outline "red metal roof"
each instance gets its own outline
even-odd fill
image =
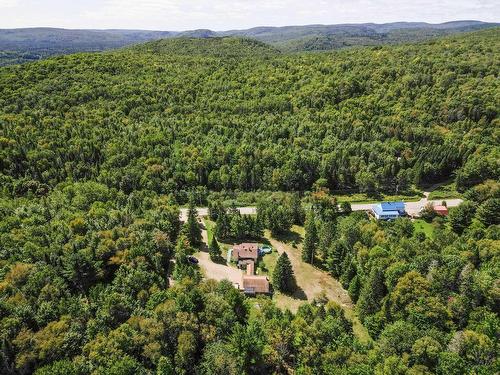
[[[448,210],[446,206],[438,205],[440,206],[435,206],[433,207],[435,212],[439,214],[446,215],[448,214]]]

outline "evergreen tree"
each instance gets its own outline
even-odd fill
[[[268,227],[270,230],[272,235],[275,236],[283,234],[288,232],[292,225],[292,218],[290,212],[282,205],[276,202],[273,207],[269,210],[268,215]]]
[[[217,240],[216,239],[213,235],[209,245],[209,253],[211,260],[215,262],[221,259],[222,258],[221,251],[220,247]]]
[[[422,181],[423,170],[423,166],[421,162],[419,162],[415,164],[413,168],[413,181],[414,185],[419,186]]]
[[[359,296],[359,295],[361,288],[361,284],[360,279],[358,275],[356,275],[351,281],[349,284],[348,293],[350,297],[354,303],[357,303]]]
[[[247,233],[247,227],[246,225],[247,223],[244,218],[240,213],[239,211],[230,211],[229,215],[230,221],[230,238],[236,239],[240,239],[246,237]]]
[[[346,214],[350,214],[352,212],[352,208],[350,203],[348,202],[342,202],[340,206],[341,206],[342,213]]]
[[[310,210],[307,216],[305,224],[305,235],[303,247],[302,252],[302,260],[308,263],[313,264],[317,245],[318,245],[318,237],[315,216],[313,210]]]
[[[188,214],[187,220],[185,226],[185,232],[192,247],[193,246],[199,246],[202,241],[201,229],[198,223],[197,216],[198,214],[194,204],[194,200],[190,199]]]
[[[304,224],[305,216],[305,212],[303,207],[301,201],[300,197],[298,193],[294,193],[291,198],[290,205],[290,209],[292,214],[293,222],[294,224],[298,225],[302,225]]]
[[[462,234],[465,229],[471,224],[476,210],[475,204],[471,202],[465,201],[457,207],[452,210],[449,215],[449,219],[452,230],[458,234]]]
[[[292,293],[295,288],[295,279],[291,263],[286,252],[285,252],[280,255],[277,261],[275,268],[273,272],[273,277],[272,279],[274,288],[284,293]]]
[[[326,221],[321,224],[319,231],[319,235],[318,252],[322,259],[326,260],[328,256],[330,248],[332,244],[335,239],[336,233],[336,221]]]
[[[477,219],[483,223],[487,227],[491,225],[496,225],[500,223],[500,198],[492,198],[487,200],[479,206],[476,215]]]
[[[228,215],[224,209],[223,211],[219,212],[218,217],[216,223],[215,231],[215,235],[220,239],[226,239],[230,237],[231,231],[231,226],[230,219]]]
[[[179,280],[188,277],[197,280],[199,277],[198,271],[196,265],[190,264],[188,260],[188,256],[192,253],[192,249],[188,238],[182,234],[181,234],[178,239],[175,250],[175,266],[173,274],[174,279]]]
[[[335,241],[332,245],[330,249],[330,256],[328,260],[330,270],[333,276],[337,279],[342,273],[342,264],[344,259],[345,247],[344,243],[341,241]]]
[[[209,201],[208,204],[208,210],[209,216],[212,221],[217,221],[218,217],[221,212],[225,211],[225,209],[221,201],[217,199],[218,200]]]
[[[386,288],[385,288],[383,272],[378,268],[374,268],[371,272],[360,293],[359,298],[357,305],[360,317],[362,321],[368,316],[373,314],[380,309],[380,304],[382,299],[386,293]]]
[[[251,237],[255,238],[259,238],[263,236],[263,230],[260,221],[258,221],[256,217],[251,217],[253,216],[248,215],[249,225],[251,224],[252,225],[248,228],[251,228]]]
[[[344,259],[342,266],[342,274],[340,278],[340,281],[344,288],[348,288],[352,279],[356,276],[357,272],[356,265],[353,260],[351,256],[345,256]]]

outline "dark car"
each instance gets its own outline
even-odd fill
[[[188,256],[187,258],[190,263],[194,264],[198,264],[199,262],[199,260],[193,256]]]

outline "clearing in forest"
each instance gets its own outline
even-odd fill
[[[302,261],[301,256],[301,244],[294,247],[284,242],[275,239],[271,237],[269,231],[265,232],[266,237],[279,254],[286,251],[292,264],[297,283],[298,288],[292,296],[288,296],[280,293],[275,293],[274,298],[278,306],[282,308],[287,308],[296,313],[299,306],[306,301],[310,301],[323,294],[330,300],[339,304],[344,310],[346,317],[352,322],[354,331],[357,337],[363,342],[367,342],[371,340],[367,330],[361,323],[355,313],[353,304],[347,292],[338,281],[326,272]],[[304,232],[302,227],[294,226],[292,229],[292,237],[297,238],[301,238]]]
[[[294,225],[288,238],[293,238],[297,245],[293,246],[289,244],[287,239],[279,239],[272,238],[269,231],[265,231],[265,237],[271,246],[280,254],[286,251],[292,264],[297,283],[297,290],[290,296],[277,292],[272,296],[279,308],[289,308],[292,312],[296,312],[300,305],[317,297],[323,295],[340,305],[344,309],[346,317],[352,322],[354,332],[361,342],[367,342],[371,340],[367,330],[361,323],[356,315],[353,304],[347,292],[338,281],[326,272],[302,261],[301,256],[301,240],[304,234],[304,228]],[[242,271],[229,265],[215,263],[211,261],[208,252],[208,244],[213,234],[213,227],[214,223],[209,220],[203,220],[202,235],[204,243],[200,252],[194,255],[200,260],[200,267],[205,277],[217,280],[227,279],[234,283],[240,282]],[[277,257],[274,251],[271,255],[265,255],[262,261],[269,270],[270,279]],[[231,245],[220,243],[224,248]]]

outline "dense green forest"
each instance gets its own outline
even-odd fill
[[[0,374],[396,374],[495,374],[499,372],[500,240],[499,138],[499,29],[494,29],[417,44],[366,48],[324,53],[286,54],[255,40],[227,38],[161,40],[113,52],[75,54],[0,69]],[[294,312],[279,309],[270,297],[246,298],[229,283],[203,280],[197,266],[187,261],[201,241],[192,192],[221,194],[232,190],[297,192],[261,201],[256,217],[243,217],[214,198],[210,200],[210,214],[217,223],[217,238],[260,238],[267,229],[276,238],[288,234],[293,224],[304,225],[303,259],[338,278],[356,304],[356,311],[372,339],[360,340],[341,306],[319,296]],[[446,218],[432,218],[433,236],[416,231],[407,217],[388,223],[370,221],[364,213],[351,213],[348,203],[339,208],[327,189],[369,192],[403,192],[414,184],[443,181],[452,177],[466,200]],[[184,226],[179,219],[179,205],[190,202],[189,218]],[[283,278],[280,290],[287,291],[294,286]],[[299,196],[306,190],[314,191],[304,203]],[[280,267],[290,274],[288,261],[280,259]],[[210,255],[221,257],[214,240]]]
[[[374,354],[383,356],[375,370],[375,374],[493,374],[498,372],[500,364],[498,358],[500,321],[499,316],[500,246],[500,183],[491,180],[466,191],[465,202],[450,212],[450,217],[425,217],[434,226],[431,235],[416,231],[413,221],[405,217],[389,222],[369,220],[363,211],[347,215],[339,213],[337,205],[320,193],[313,195],[312,207],[305,221],[306,232],[302,249],[303,260],[328,270],[334,278],[338,278],[355,303],[360,319],[376,341]]]
[[[144,189],[166,194],[200,186],[213,190],[308,190],[317,185],[335,190],[384,191],[405,191],[412,183],[435,182],[455,176],[459,190],[499,175],[498,156],[498,46],[498,28],[473,34],[420,44],[318,54],[284,55],[261,43],[245,39],[164,40],[117,52],[63,56],[33,64],[0,69],[1,177],[3,190],[17,196],[30,192],[42,195],[61,182],[94,180],[127,193]]]

